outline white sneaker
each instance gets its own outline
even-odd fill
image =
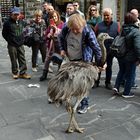
[[[122,95],[122,97],[126,98],[130,98],[134,97],[134,93],[130,93],[127,95]]]
[[[35,67],[33,68],[32,69],[33,72],[37,72],[37,70]]]
[[[48,69],[50,73],[53,73],[53,69],[49,66],[49,69]]]
[[[53,103],[52,98],[51,100],[49,96],[48,101],[49,104]]]
[[[85,107],[80,107],[82,108],[78,109],[78,113],[80,114],[84,114],[88,111],[89,107],[87,106],[83,106]]]

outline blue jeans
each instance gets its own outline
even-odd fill
[[[137,67],[135,63],[135,68],[133,70],[133,74],[132,85],[133,87],[136,83],[135,84],[136,79],[136,67]]]
[[[134,79],[134,74],[136,67],[135,63],[133,62],[129,62],[124,59],[120,59],[122,60],[118,60],[119,64],[119,71],[116,79],[114,88],[117,88],[118,90],[118,92],[122,81],[124,78],[125,75],[125,81],[124,90],[123,94],[125,95],[129,95],[129,94],[131,90],[132,83]]]
[[[132,83],[132,87],[136,84],[135,80],[136,82],[136,63],[135,66],[133,70]],[[122,81],[123,85],[125,82],[125,74]]]
[[[85,108],[83,107],[88,107],[89,105],[89,97],[85,97],[81,102],[81,109]]]

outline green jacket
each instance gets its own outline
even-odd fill
[[[92,18],[88,20],[87,23],[88,24],[93,28],[95,27],[97,23],[101,22],[102,20],[100,16],[96,17],[90,17]]]

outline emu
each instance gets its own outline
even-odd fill
[[[47,91],[49,99],[57,105],[61,102],[64,102],[65,100],[66,105],[66,109],[70,114],[70,119],[68,127],[66,131],[66,132],[71,133],[75,131],[82,133],[84,132],[84,128],[80,128],[75,118],[75,113],[77,109],[78,106],[84,97],[88,96],[89,93],[91,88],[93,87],[95,82],[98,78],[98,74],[100,71],[98,67],[92,62],[90,63],[79,61],[73,61],[62,65],[59,70],[57,74],[48,82],[48,91]],[[109,34],[103,33],[101,35],[100,33],[100,38],[99,37],[96,39],[102,39],[99,41],[104,43],[104,40],[110,38]],[[103,44],[100,46],[104,52],[101,53],[103,54],[102,61],[105,62],[106,60],[106,49],[105,49]],[[76,102],[74,106],[72,105],[71,101],[73,97],[76,97]]]

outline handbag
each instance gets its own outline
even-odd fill
[[[32,35],[28,36],[27,35],[24,39],[24,45],[29,46],[27,47],[31,47],[33,45],[34,41]]]
[[[29,46],[27,47],[31,47],[32,46],[34,41],[33,40],[33,28],[29,27],[26,27],[24,30],[23,35],[24,33],[24,45]]]

